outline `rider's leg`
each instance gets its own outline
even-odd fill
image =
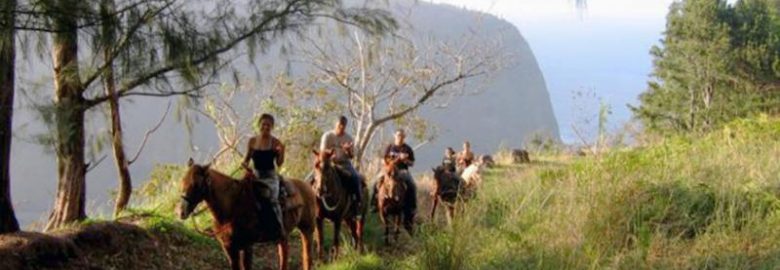
[[[345,165],[345,169],[349,172],[352,183],[351,184],[353,191],[355,197],[356,203],[355,205],[356,209],[361,209],[363,200],[362,195],[362,182],[359,174],[350,161]]]
[[[286,236],[286,231],[284,225],[283,218],[283,214],[280,203],[279,199],[280,191],[280,181],[279,177],[274,174],[275,178],[274,176],[269,183],[270,195],[270,199],[273,209],[273,211],[276,217],[277,228],[280,236]]]
[[[405,177],[404,177],[407,187],[407,192],[406,197],[412,211],[412,213],[416,212],[417,206],[417,190],[416,185],[410,173],[406,173]]]

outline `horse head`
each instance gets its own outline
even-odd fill
[[[338,182],[339,177],[338,172],[331,159],[334,155],[333,149],[329,149],[321,152],[313,149],[313,153],[315,157],[314,172],[314,189],[318,194],[322,194],[326,193],[330,190],[334,190],[339,181]]]
[[[210,165],[201,165],[195,164],[193,160],[189,159],[187,166],[189,168],[181,180],[181,200],[177,208],[180,219],[184,219],[188,218],[198,204],[206,199],[209,187],[209,175]]]
[[[384,179],[380,188],[385,198],[391,198],[396,201],[400,201],[402,194],[403,196],[404,190],[403,181],[399,178],[401,173],[397,167],[398,159],[384,159],[384,165],[382,170]]]

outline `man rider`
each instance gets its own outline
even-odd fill
[[[345,116],[340,116],[335,124],[334,129],[323,134],[320,145],[320,151],[323,152],[329,150],[333,150],[332,162],[347,173],[349,176],[345,185],[354,196],[355,201],[354,210],[361,209],[362,203],[362,192],[360,175],[354,167],[351,161],[353,157],[353,139],[350,135],[346,133],[346,128],[348,121]]]
[[[416,194],[416,186],[411,174],[408,169],[413,166],[415,161],[414,152],[412,148],[407,144],[405,142],[406,135],[404,130],[400,129],[394,133],[394,142],[386,147],[384,154],[384,160],[397,160],[396,167],[399,173],[399,179],[402,179],[406,184],[407,188],[407,192],[405,197],[410,208],[412,215],[416,212],[417,205]],[[372,203],[376,204],[376,193],[381,182],[374,186],[374,195]],[[380,181],[384,181],[384,179],[380,179]]]

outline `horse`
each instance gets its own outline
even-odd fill
[[[462,199],[463,186],[463,182],[456,173],[451,172],[442,166],[440,166],[433,169],[434,177],[434,185],[432,195],[432,208],[430,214],[431,221],[435,219],[435,213],[439,203],[441,203],[447,207],[446,215],[448,223],[451,223],[454,216],[455,209],[455,205],[459,199]]]
[[[323,228],[325,219],[330,220],[334,226],[334,235],[333,246],[330,253],[332,257],[338,256],[340,249],[340,231],[342,223],[345,222],[350,229],[353,243],[357,250],[363,251],[363,230],[365,223],[365,216],[367,212],[369,204],[364,202],[360,209],[355,209],[354,202],[351,198],[346,186],[343,184],[349,176],[330,161],[333,155],[333,151],[325,151],[321,152],[313,151],[315,158],[314,180],[313,185],[317,195],[317,200],[318,212],[316,222],[316,248],[319,258],[324,258],[324,232]],[[361,186],[362,198],[367,201],[368,195],[368,191],[364,182]],[[364,177],[359,176],[363,182]]]
[[[258,228],[264,220],[259,216],[255,207],[255,197],[252,191],[251,181],[234,179],[210,168],[210,165],[196,165],[191,158],[188,163],[188,170],[181,180],[182,193],[181,200],[177,208],[180,217],[183,221],[190,216],[198,204],[205,202],[214,220],[214,235],[221,245],[230,265],[233,270],[251,270],[253,243],[270,242],[272,233]],[[290,194],[285,200],[283,220],[288,235],[295,227],[300,230],[302,238],[302,269],[308,269],[312,268],[311,246],[316,219],[316,195],[309,185],[299,180],[284,180],[283,184]],[[277,240],[279,264],[279,269],[288,270],[289,245],[287,236]]]
[[[408,188],[404,180],[399,178],[402,174],[396,166],[398,160],[385,160],[383,171],[383,179],[380,183],[377,190],[377,206],[379,213],[380,220],[385,227],[384,239],[386,245],[390,245],[390,238],[391,228],[393,231],[394,239],[397,243],[400,232],[401,223],[403,220],[403,226],[408,233],[413,237],[413,220],[412,209],[409,209],[407,194]]]

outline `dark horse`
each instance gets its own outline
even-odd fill
[[[462,199],[463,191],[463,182],[457,174],[449,171],[440,165],[439,167],[433,169],[434,177],[434,190],[432,195],[433,203],[430,215],[431,220],[434,220],[436,209],[439,203],[444,204],[447,208],[446,214],[448,222],[451,222],[455,211],[455,205],[459,199]]]
[[[221,244],[224,252],[233,270],[243,269],[247,270],[251,269],[252,257],[252,247],[254,243],[268,242],[270,232],[264,231],[258,229],[261,222],[265,222],[258,215],[254,202],[255,198],[251,189],[251,182],[233,179],[223,174],[209,168],[209,165],[196,165],[190,158],[189,169],[181,180],[182,190],[182,199],[178,208],[180,219],[186,219],[194,210],[198,204],[205,201],[214,219],[214,232],[217,239]],[[288,233],[297,227],[300,231],[302,236],[302,269],[311,269],[312,261],[310,256],[312,235],[315,228],[316,210],[316,196],[309,185],[299,180],[290,180],[283,183],[292,195],[285,200],[288,207],[284,207],[284,223]],[[279,256],[279,269],[287,269],[289,252],[288,237],[277,241]]]
[[[401,178],[403,174],[396,166],[397,160],[385,160],[383,171],[383,179],[380,183],[377,190],[377,207],[379,211],[380,220],[384,224],[385,228],[384,240],[386,245],[390,245],[390,235],[392,230],[394,235],[394,239],[397,243],[400,232],[401,223],[403,220],[403,226],[410,235],[413,235],[413,213],[408,204],[407,195],[408,188],[405,181]]]
[[[317,203],[319,211],[317,217],[317,237],[316,248],[320,259],[324,258],[323,243],[324,237],[323,232],[324,220],[328,219],[334,224],[334,234],[333,247],[331,251],[331,256],[338,256],[340,244],[340,231],[342,222],[346,222],[351,232],[353,242],[356,248],[361,251],[363,250],[363,228],[365,224],[364,218],[367,211],[367,203],[364,203],[360,209],[356,209],[353,204],[356,203],[351,199],[347,188],[343,183],[347,181],[345,172],[334,165],[331,160],[333,153],[332,151],[325,151],[321,153],[314,151],[316,157],[314,175],[314,188],[317,193],[318,198]],[[362,186],[363,198],[367,198],[367,190],[364,183]]]

